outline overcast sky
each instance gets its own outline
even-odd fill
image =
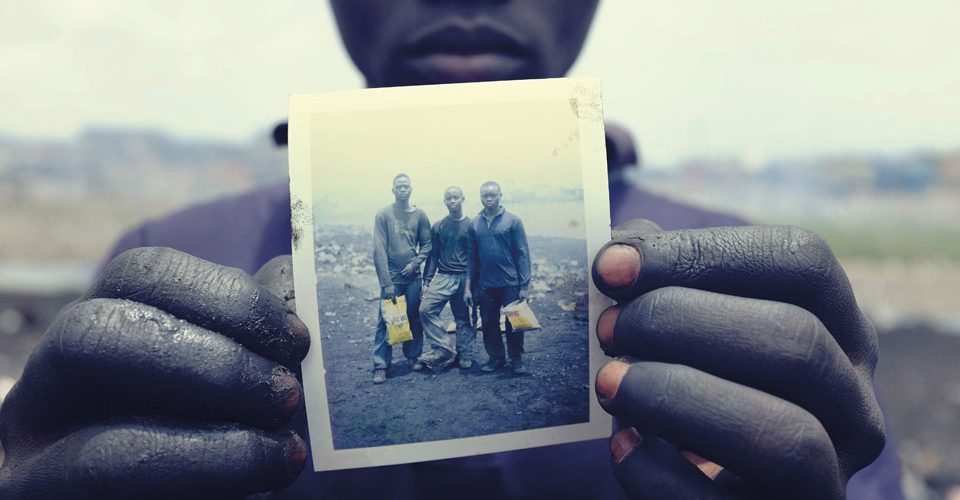
[[[606,0],[602,5],[586,48],[572,74],[601,76],[607,117],[630,127],[640,139],[646,159],[657,164],[692,155],[738,155],[754,163],[779,156],[850,151],[904,151],[921,148],[960,148],[960,3],[955,0],[815,0],[793,1],[749,0],[683,0],[676,2]],[[363,82],[344,55],[326,2],[218,0],[188,1],[103,0],[91,2],[36,0],[3,3],[0,7],[0,132],[31,136],[63,137],[91,124],[163,128],[178,135],[247,140],[286,116],[287,94],[359,87]]]

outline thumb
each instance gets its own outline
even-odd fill
[[[639,218],[635,218],[622,223],[612,228],[611,233],[612,240],[636,238],[638,235],[662,232],[661,226],[650,220]]]
[[[296,312],[292,257],[289,255],[282,255],[273,258],[261,267],[254,276],[255,281],[272,293],[283,299],[288,309],[292,312]]]

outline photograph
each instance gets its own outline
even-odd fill
[[[314,2],[35,0],[0,5],[0,499],[595,499],[960,500],[960,36],[960,0],[853,0],[640,2],[587,0],[333,0]]]
[[[388,464],[579,441],[609,434],[609,420],[597,406],[592,377],[602,353],[591,331],[603,302],[588,278],[593,257],[609,236],[604,137],[597,79],[556,79],[536,81],[451,85],[425,93],[417,87],[294,96],[291,100],[290,143],[291,191],[295,236],[294,260],[298,310],[312,333],[312,347],[303,365],[306,404],[316,464],[331,469]]]

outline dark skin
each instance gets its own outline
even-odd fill
[[[620,226],[594,263],[594,283],[619,304],[599,317],[597,335],[614,360],[599,370],[596,387],[603,406],[625,426],[611,441],[615,474],[628,494],[636,498],[841,498],[848,478],[876,458],[884,444],[882,420],[870,383],[877,358],[875,332],[859,310],[847,280],[826,244],[812,233],[790,227],[756,227],[662,232],[647,222]],[[29,360],[21,378],[0,409],[0,436],[7,455],[0,473],[2,498],[228,498],[279,488],[293,481],[302,469],[308,450],[291,425],[301,406],[302,389],[295,375],[309,345],[306,328],[293,312],[290,257],[275,258],[254,277],[168,249],[129,250],[110,263],[89,293],[61,313]],[[333,6],[347,49],[371,86],[562,76],[577,57],[597,4],[586,0],[449,0],[333,0]]]
[[[597,5],[597,0],[359,0],[332,0],[331,4],[346,48],[370,87],[375,87],[534,78],[560,77],[566,74],[582,47]]]
[[[3,404],[0,431],[7,456],[0,474],[0,490],[5,498],[216,498],[278,488],[290,483],[301,470],[306,458],[306,446],[289,425],[302,404],[302,388],[294,375],[310,344],[307,329],[292,311],[289,257],[274,259],[253,278],[237,269],[219,266],[171,249],[144,248],[127,251],[112,261],[85,296],[62,311],[31,356],[20,380]]]
[[[637,498],[843,498],[849,476],[873,462],[884,446],[883,420],[871,384],[877,358],[876,331],[857,307],[849,282],[826,243],[810,231],[788,226],[662,231],[647,221],[634,221],[614,229],[613,240],[594,261],[594,281],[603,292],[619,302],[600,316],[596,331],[608,355],[622,357],[605,365],[597,375],[597,391],[604,409],[634,427],[617,432],[611,441],[615,473],[626,490]],[[712,481],[705,474],[716,475],[717,463],[729,468]],[[685,460],[680,450],[695,453]]]

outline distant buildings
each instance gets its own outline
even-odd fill
[[[38,140],[0,134],[0,201],[37,200],[81,201],[93,197],[150,202],[160,200],[167,206],[175,206],[286,179],[286,151],[276,148],[265,131],[261,139],[235,143],[174,137],[158,131],[102,128],[90,128],[68,140]],[[960,149],[946,152],[924,152],[893,155],[853,154],[780,159],[756,169],[735,157],[693,158],[672,166],[639,170],[640,181],[683,197],[705,200],[722,207],[769,203],[769,193],[776,192],[778,197],[795,198],[794,209],[802,212],[816,207],[814,199],[942,193],[960,190]],[[533,200],[541,198],[536,186],[516,186],[514,190]],[[579,199],[583,191],[573,188],[563,193],[549,193],[551,197]]]
[[[108,196],[114,198],[145,201],[162,200],[167,204],[186,203],[248,188],[252,185],[286,180],[286,158],[284,152],[275,148],[267,139],[245,143],[227,143],[205,140],[176,138],[155,130],[87,129],[70,140],[40,140],[3,136],[0,142],[0,198],[7,201],[53,199],[66,201]]]
[[[746,168],[737,158],[698,158],[685,161],[671,168],[659,168],[647,176],[652,179],[695,187],[749,184],[765,185],[780,190],[815,192],[820,196],[844,196],[868,193],[898,192],[917,193],[938,189],[960,189],[960,151],[936,153],[930,152],[895,155],[855,154],[775,160],[759,168]]]

